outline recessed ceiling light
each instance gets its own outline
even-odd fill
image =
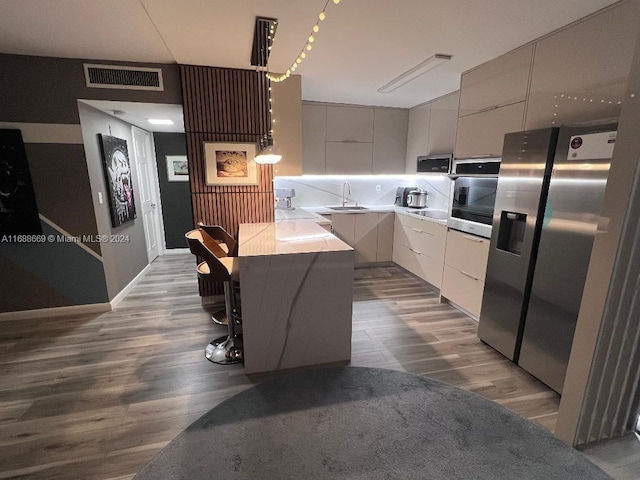
[[[156,125],[173,125],[174,123],[172,120],[168,119],[148,119],[149,123]]]
[[[380,93],[389,93],[406,84],[429,71],[437,67],[450,60],[453,56],[444,54],[435,54],[424,61],[413,67],[392,80],[377,90]]]

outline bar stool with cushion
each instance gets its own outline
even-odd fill
[[[239,282],[239,272],[238,259],[234,257],[217,257],[211,250],[207,244],[209,243],[208,235],[203,229],[195,229],[185,234],[191,252],[204,260],[197,267],[198,277],[205,281],[223,282],[226,314],[228,319],[228,334],[212,341],[205,349],[205,357],[214,363],[223,364],[239,363],[243,361],[243,352],[242,335],[237,332],[237,324],[235,318],[236,305],[233,287],[233,281]]]
[[[197,226],[204,232],[202,236],[205,244],[218,258],[233,257],[237,257],[237,242],[223,227],[216,225],[205,225],[200,222]],[[213,313],[211,318],[213,322],[219,325],[228,325],[228,321],[225,308]],[[232,282],[234,296],[239,297],[239,282]],[[236,300],[236,309],[234,313],[237,322],[240,319],[238,302]]]
[[[228,257],[237,257],[237,242],[224,228],[218,225],[206,225],[199,222],[198,227],[205,231],[225,252]]]

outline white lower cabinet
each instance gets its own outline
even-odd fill
[[[489,239],[452,230],[448,230],[447,234],[443,276],[442,281],[441,296],[473,315],[479,317],[481,307],[489,248]]]
[[[390,261],[392,248],[391,241],[393,237],[393,213],[366,212],[368,213],[344,213],[332,214],[332,224],[333,232],[336,236],[355,249],[355,263],[360,264]]]
[[[440,288],[441,284],[446,238],[446,226],[426,219],[422,219],[401,214],[397,214],[395,220],[393,250],[393,261],[397,264],[436,287]]]

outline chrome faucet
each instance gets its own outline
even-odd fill
[[[348,196],[351,195],[351,187],[348,181],[345,181],[342,188],[342,206],[345,207],[347,202],[348,202]]]

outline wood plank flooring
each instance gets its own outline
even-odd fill
[[[264,375],[248,378],[241,365],[219,366],[204,360],[204,346],[212,339],[226,333],[224,328],[211,323],[208,310],[201,306],[192,255],[168,255],[155,260],[150,272],[112,313],[25,320],[0,320],[0,479],[70,479],[123,480],[132,478],[155,454],[189,424],[222,401],[268,377]],[[396,369],[434,378],[468,389],[506,406],[548,429],[553,431],[560,397],[477,339],[475,322],[448,305],[439,303],[437,295],[423,282],[397,267],[376,267],[357,270],[354,292],[352,365]]]

